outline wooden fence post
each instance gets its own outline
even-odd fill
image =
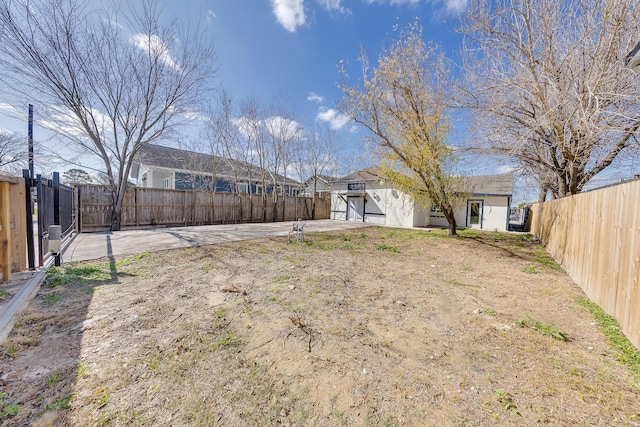
[[[0,272],[2,275],[0,281],[7,281],[10,279],[11,271],[11,240],[10,217],[10,182],[0,182]]]

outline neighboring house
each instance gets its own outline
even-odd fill
[[[272,194],[273,186],[271,175],[266,172],[265,189],[262,182],[263,170],[252,164],[205,154],[151,144],[147,144],[138,151],[131,173],[131,177],[137,179],[137,186],[142,187],[188,190],[196,189],[210,191],[214,191],[214,182],[216,192],[231,192],[259,194],[265,193]],[[281,194],[296,195],[302,184],[277,174],[278,189]],[[283,189],[282,182],[287,182]]]
[[[447,227],[448,223],[441,212],[436,207],[424,208],[416,205],[410,196],[394,188],[379,175],[378,169],[374,166],[337,179],[333,184],[331,219],[368,222],[374,224],[404,227],[438,226]],[[510,207],[513,190],[513,174],[508,174],[469,177],[474,192],[455,212],[456,223],[460,227],[507,231],[508,227]]]
[[[318,197],[329,197],[331,193],[333,184],[338,178],[326,175],[316,175],[315,178],[316,185],[315,186],[315,191]],[[314,176],[305,181],[304,186],[305,190],[304,191],[305,195],[310,196],[313,194],[314,188]]]

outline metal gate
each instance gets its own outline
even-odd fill
[[[27,180],[27,186],[36,188],[35,200],[37,208],[37,236],[33,233],[35,226],[27,227],[28,235],[28,260],[30,269],[35,268],[35,247],[37,244],[38,260],[38,265],[42,267],[50,255],[48,248],[48,234],[50,225],[61,225],[63,242],[70,237],[74,230],[76,214],[74,191],[72,187],[60,184],[60,177],[58,172],[53,172],[53,179],[44,178],[38,174],[35,180]],[[31,202],[28,202],[27,215],[28,224],[32,223],[32,217]],[[23,176],[28,177],[30,171],[24,170]]]

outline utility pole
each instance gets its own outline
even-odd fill
[[[34,158],[33,135],[33,105],[29,103],[28,108],[28,161],[29,165],[30,177],[32,180],[34,177]]]

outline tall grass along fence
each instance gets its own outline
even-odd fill
[[[636,347],[640,347],[640,180],[533,205],[532,232],[539,238],[556,261],[561,264],[592,301],[617,320],[625,334]]]
[[[157,226],[181,226],[259,222],[292,221],[299,219],[307,220],[312,219],[312,198],[281,196],[275,206],[271,196],[267,196],[263,203],[262,195],[240,195],[232,193],[217,193],[187,190],[174,190],[150,188],[129,188],[125,195],[122,210],[121,227]],[[106,230],[111,227],[112,211],[112,193],[109,187],[94,185],[83,185],[78,187],[80,203],[80,231],[93,231]],[[330,200],[317,198],[316,202],[315,219],[328,219],[330,215]]]
[[[11,273],[22,271],[27,269],[26,258],[27,253],[25,235],[26,237],[26,190],[24,178],[10,177],[0,175],[0,282],[10,280]]]

